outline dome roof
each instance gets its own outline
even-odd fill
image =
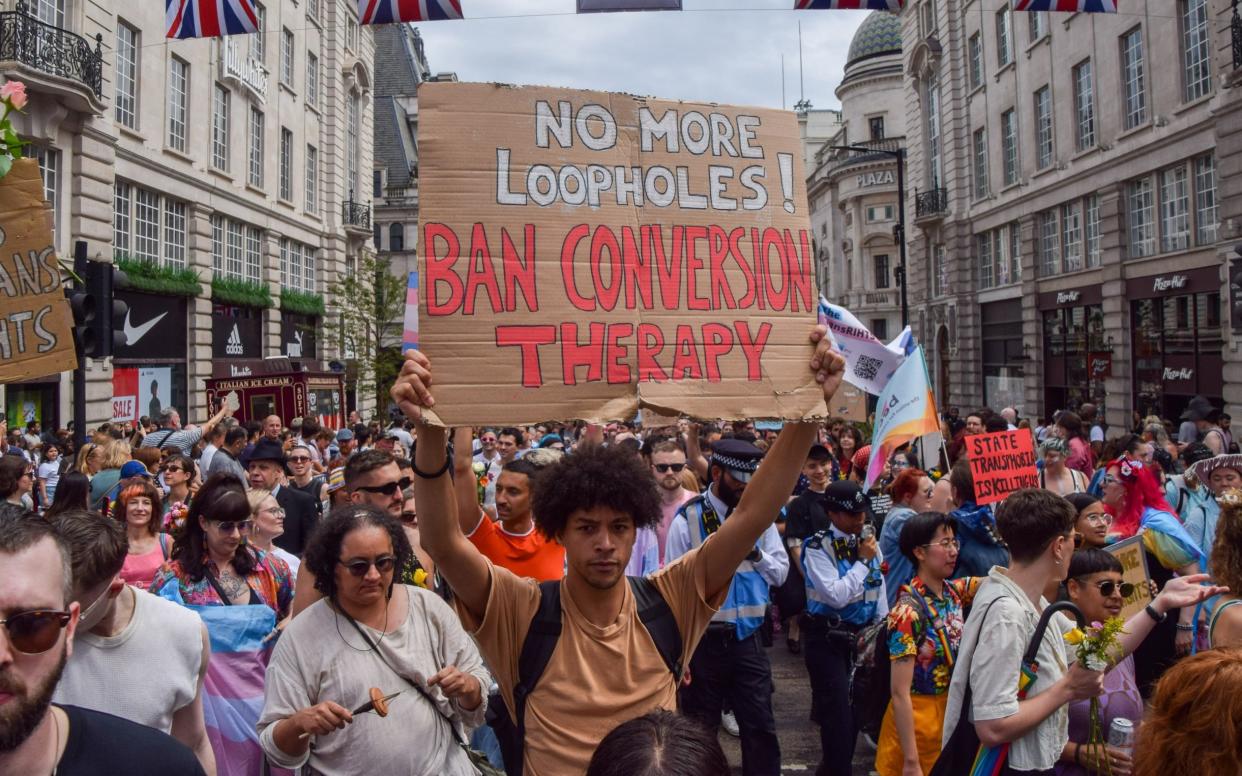
[[[898,16],[888,11],[874,11],[863,21],[853,38],[848,53],[846,67],[862,59],[890,53],[900,54],[902,50],[901,24]]]

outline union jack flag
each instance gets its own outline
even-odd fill
[[[461,0],[358,0],[359,13],[362,24],[378,24],[456,19],[463,19]]]
[[[1063,12],[1082,12],[1117,13],[1117,0],[1013,0],[1013,10],[1018,11],[1029,11],[1040,12],[1044,11]]]
[[[905,0],[795,0],[794,10],[850,10],[859,9],[886,10],[894,12],[900,12]]]
[[[190,38],[215,37],[227,35],[256,32],[258,23],[254,0],[166,0],[166,38]]]

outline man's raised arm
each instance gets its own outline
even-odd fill
[[[703,546],[705,573],[705,594],[708,600],[729,585],[740,563],[752,551],[763,532],[772,524],[792,492],[816,435],[817,424],[813,422],[786,423],[746,488],[741,500],[713,538]],[[830,400],[840,384],[845,364],[843,356],[831,349],[824,326],[817,326],[810,339],[817,345],[809,367],[822,388],[826,400]]]
[[[453,437],[454,449],[454,490],[456,501],[456,514],[461,531],[467,536],[473,532],[484,515],[478,503],[477,490],[478,481],[473,468],[472,444],[473,436],[471,428],[467,426],[455,428]]]
[[[447,458],[447,428],[422,423],[422,409],[434,406],[435,401],[430,392],[432,381],[429,362],[423,352],[407,351],[402,369],[390,393],[397,405],[406,416],[420,424],[414,462],[416,473],[414,489],[419,511],[420,542],[462,603],[477,622],[482,620],[488,599],[490,579],[487,561],[464,535],[459,524],[456,501]]]

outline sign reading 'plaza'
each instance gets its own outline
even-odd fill
[[[873,172],[862,174],[857,176],[857,186],[861,188],[883,185],[894,185],[895,181],[895,177],[893,171],[887,171]]]

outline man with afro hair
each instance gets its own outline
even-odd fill
[[[515,723],[524,731],[523,776],[584,772],[597,745],[616,725],[658,708],[676,710],[679,680],[647,626],[647,607],[636,606],[635,585],[624,576],[638,528],[653,526],[662,518],[661,502],[650,469],[628,452],[588,445],[538,474],[532,511],[537,529],[565,547],[567,571],[564,580],[540,584],[492,564],[462,533],[446,455],[447,429],[423,423],[418,431],[415,467],[422,544],[456,594],[455,604],[466,628],[475,635]],[[700,545],[646,579],[670,611],[681,640],[680,665],[686,664],[725,598],[736,571],[771,524],[794,487],[818,427],[813,422],[787,423],[724,524]],[[424,410],[435,406],[431,365],[424,352],[410,350],[390,395],[410,419],[422,423]],[[533,690],[514,693],[527,667],[522,659],[528,637],[541,642],[541,629],[531,630],[546,589],[560,607],[559,637]],[[809,368],[827,400],[837,391],[845,361],[831,346],[824,326],[813,329]]]

